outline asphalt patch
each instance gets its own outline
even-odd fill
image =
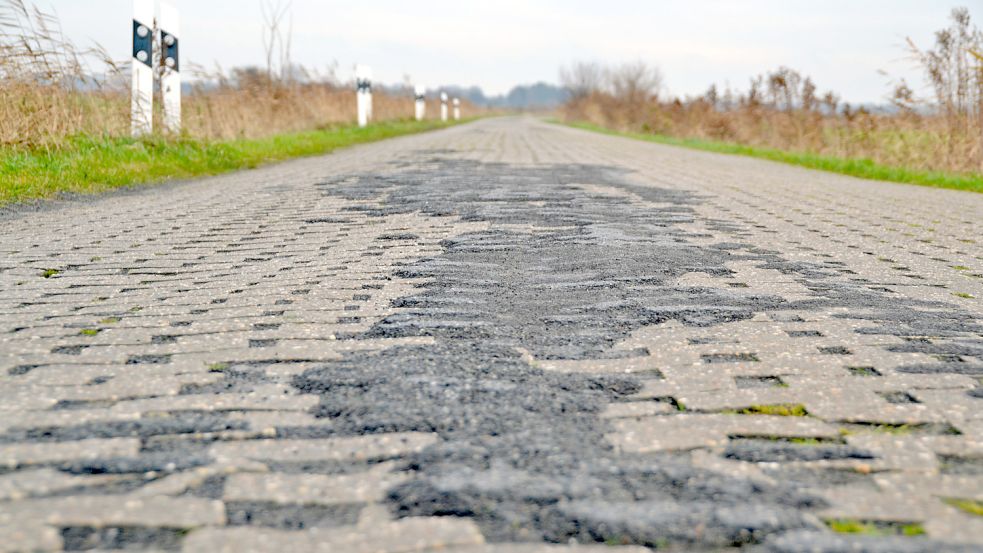
[[[326,192],[359,199],[388,196],[383,207],[370,205],[353,208],[376,217],[418,210],[436,216],[454,214],[464,219],[539,228],[535,231],[497,229],[466,234],[443,242],[443,254],[401,268],[396,278],[428,279],[418,293],[394,301],[401,310],[352,339],[433,336],[436,345],[393,348],[369,355],[362,353],[306,371],[293,382],[301,391],[322,396],[316,414],[332,422],[320,431],[334,436],[403,431],[437,432],[443,440],[407,461],[415,478],[390,490],[389,505],[398,516],[472,516],[491,540],[571,541],[655,544],[655,532],[674,542],[719,546],[753,543],[769,533],[813,526],[799,510],[822,506],[818,499],[790,488],[766,487],[692,467],[684,457],[616,455],[604,437],[607,427],[597,416],[604,406],[638,390],[641,382],[631,377],[549,373],[527,363],[520,350],[542,359],[605,359],[637,356],[648,352],[612,350],[613,345],[641,327],[672,320],[699,327],[749,318],[757,311],[781,306],[781,298],[733,293],[727,290],[674,286],[675,279],[691,271],[725,278],[731,274],[723,263],[747,255],[722,248],[695,247],[676,225],[693,219],[688,206],[699,199],[676,191],[632,187],[639,197],[670,206],[656,211],[620,196],[588,193],[574,183],[630,187],[616,169],[586,166],[529,168],[444,160],[418,173],[348,177],[324,185]],[[692,530],[695,519],[710,524],[705,531]],[[761,515],[736,518],[740,511]]]
[[[597,416],[604,406],[639,389],[636,377],[547,373],[525,358],[571,360],[610,359],[642,354],[613,348],[638,328],[673,321],[696,327],[749,319],[757,313],[851,308],[850,317],[872,322],[866,333],[960,338],[960,354],[975,355],[977,321],[940,303],[902,300],[851,281],[821,264],[784,260],[779,253],[735,242],[698,246],[691,240],[702,237],[679,226],[694,221],[692,206],[703,199],[687,192],[632,185],[623,170],[591,165],[524,166],[435,158],[387,173],[345,175],[320,183],[324,193],[353,200],[380,200],[348,208],[372,218],[412,213],[494,224],[489,230],[470,232],[442,242],[442,253],[401,267],[392,277],[423,280],[416,293],[392,301],[398,311],[364,332],[339,333],[339,339],[432,337],[434,345],[398,347],[371,354],[353,354],[304,372],[292,382],[300,391],[321,395],[315,414],[331,422],[317,429],[318,435],[357,435],[401,431],[436,432],[442,440],[404,462],[412,478],[388,491],[388,504],[396,516],[461,516],[474,518],[491,541],[606,542],[654,546],[721,547],[768,543],[777,551],[798,539],[774,542],[776,536],[825,536],[829,532],[809,513],[825,505],[792,481],[769,485],[697,469],[686,455],[616,455],[604,436],[609,426]],[[678,278],[691,271],[726,280],[733,275],[725,263],[746,260],[797,277],[815,296],[794,301],[735,288],[677,286]],[[731,447],[731,454],[761,460],[869,458],[869,453],[834,444],[756,444]],[[754,362],[753,352],[734,358],[712,358],[706,362]],[[727,221],[709,221],[711,231],[735,232]],[[594,192],[598,186],[613,188],[612,194]],[[848,354],[834,346],[829,353]]]

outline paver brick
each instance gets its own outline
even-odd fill
[[[257,460],[302,461],[324,461],[333,460],[364,461],[376,459],[386,459],[420,451],[438,440],[437,435],[424,433],[396,433],[314,440],[255,440],[217,443],[211,446],[211,452],[217,459],[228,459],[245,458]]]
[[[18,553],[24,551],[59,551],[62,547],[62,539],[57,529],[37,522],[19,521],[17,525],[10,525],[0,524],[0,551],[7,553]]]
[[[756,546],[766,550],[971,551],[981,545],[980,518],[942,501],[949,496],[978,500],[983,463],[983,277],[983,245],[971,233],[983,216],[983,195],[865,181],[777,164],[591,134],[524,118],[502,118],[368,145],[246,172],[0,213],[0,551],[116,547],[122,543],[154,549],[262,551],[589,551],[591,542],[647,544],[694,551]],[[836,536],[820,519],[851,516],[881,525],[914,517],[928,537]],[[778,412],[781,405],[794,417],[731,412]]]
[[[77,459],[92,459],[103,457],[132,456],[136,454],[140,446],[139,440],[128,438],[113,438],[111,439],[91,439],[54,443],[22,443],[0,444],[0,464],[11,468],[21,466],[72,460]]]
[[[619,419],[612,421],[613,433],[608,435],[608,439],[618,448],[627,452],[649,452],[665,450],[683,450],[724,445],[732,435],[774,438],[839,438],[838,430],[823,422],[809,418],[760,415],[745,415],[681,414],[673,416],[640,417],[633,419]]]
[[[111,475],[77,475],[67,474],[48,468],[41,468],[32,470],[23,470],[0,475],[0,501],[18,500],[37,495],[45,495],[64,490],[114,482],[119,477]]]
[[[342,475],[294,474],[265,474],[249,473],[233,475],[226,481],[224,495],[225,501],[244,501],[328,505],[370,503],[382,501],[388,488],[407,480],[409,475],[387,474],[386,466],[381,471],[377,469],[368,472]]]
[[[0,513],[0,526],[23,522],[32,523],[40,522],[55,527],[105,527],[110,526],[123,527],[127,526],[146,527],[193,528],[210,525],[220,525],[225,523],[225,511],[221,502],[206,499],[189,497],[176,498],[162,497],[94,496],[76,496],[47,499],[30,499],[6,504],[7,509]]]
[[[281,550],[321,552],[345,551],[352,553],[406,553],[432,551],[444,551],[455,546],[483,544],[484,540],[476,525],[471,520],[442,517],[438,518],[410,518],[395,522],[367,527],[343,527],[330,530],[282,531],[247,528],[225,529],[206,529],[193,532],[185,542],[183,550],[188,553],[199,552],[229,552],[242,553]]]

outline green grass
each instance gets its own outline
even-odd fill
[[[870,432],[900,436],[916,434],[923,435],[960,435],[959,430],[949,425],[942,423],[920,423],[906,424],[872,423],[857,422],[853,423],[847,423],[841,427],[840,432],[843,435],[850,435],[859,433]]]
[[[226,371],[230,366],[228,363],[222,362],[216,362],[218,363],[213,363],[208,366],[209,372],[218,373]]]
[[[859,431],[864,431],[875,432],[894,435],[908,435],[918,430],[920,425],[900,424],[869,424],[859,423],[850,425],[850,428],[841,428],[839,432],[843,435],[849,435]]]
[[[816,446],[830,443],[830,440],[824,439],[815,438],[811,438],[793,437],[793,438],[787,438],[787,442],[799,445],[812,445]]]
[[[737,144],[728,142],[698,139],[685,139],[662,135],[616,131],[588,123],[564,123],[575,128],[647,141],[719,153],[741,155],[764,159],[866,179],[878,180],[983,193],[983,174],[957,174],[938,171],[927,171],[882,165],[868,159],[853,159],[825,156],[804,152],[795,152]]]
[[[725,413],[743,415],[761,415],[784,416],[793,416],[800,417],[809,416],[804,406],[800,404],[775,404],[773,405],[755,405],[739,410],[726,410]]]
[[[948,504],[967,513],[983,517],[983,501],[970,499],[950,498],[946,498],[942,500]]]
[[[849,534],[859,534],[875,536],[889,536],[893,535],[910,536],[924,535],[925,531],[922,523],[910,522],[906,523],[892,522],[867,521],[855,519],[836,519],[824,521],[833,532]]]
[[[797,437],[758,435],[748,434],[750,435],[731,435],[730,438],[746,438],[767,440],[771,442],[810,446],[815,446],[831,444],[837,444],[842,442],[825,438],[805,437]]]
[[[71,138],[58,148],[50,150],[27,150],[19,148],[0,148],[0,205],[54,197],[64,192],[88,194],[131,185],[218,174],[236,170],[254,168],[267,163],[298,157],[328,153],[338,148],[445,127],[454,124],[435,121],[393,121],[374,124],[364,128],[346,126],[274,136],[262,139],[246,139],[227,141],[208,141],[154,137],[144,139],[100,138],[81,136]]]
[[[41,277],[45,278],[49,278],[56,275],[60,273],[62,271],[55,269],[44,269],[40,274]]]
[[[87,336],[95,336],[99,334],[100,333],[100,329],[83,329],[80,331],[80,335]]]

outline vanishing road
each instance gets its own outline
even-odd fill
[[[199,552],[560,552],[746,549],[781,552],[981,551],[983,537],[983,195],[866,181],[750,159],[697,152],[589,133],[525,118],[500,118],[236,174],[12,211],[0,216],[0,551],[142,549]]]

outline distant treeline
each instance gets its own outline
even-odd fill
[[[440,88],[450,94],[465,99],[478,106],[496,109],[539,110],[555,109],[563,105],[570,97],[569,91],[564,87],[542,82],[532,84],[515,86],[508,93],[503,95],[487,96],[481,88],[476,86],[464,87],[451,85]]]

